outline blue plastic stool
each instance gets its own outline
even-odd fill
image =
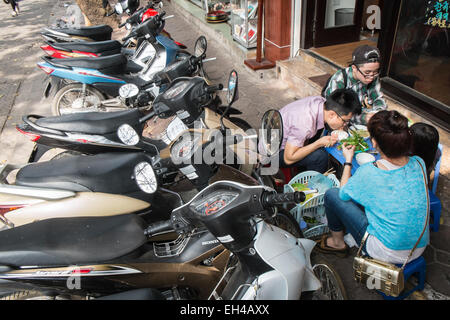
[[[443,148],[442,144],[439,144],[438,147],[440,151],[440,156],[434,168],[434,175],[432,188],[429,192],[430,202],[430,208],[431,216],[433,219],[433,224],[430,223],[430,229],[435,232],[439,231],[440,219],[441,211],[442,207],[440,199],[436,196],[437,186],[442,158]]]
[[[405,287],[407,281],[412,275],[416,275],[418,279],[418,284],[413,288],[408,291],[403,291],[398,297],[388,296],[382,292],[377,290],[378,293],[386,300],[402,300],[409,296],[413,292],[417,290],[420,291],[424,289],[426,270],[426,263],[424,257],[420,255],[420,257],[412,261],[405,265],[404,272],[403,270],[404,275]],[[401,267],[401,264],[396,266]]]
[[[440,199],[431,191],[429,191],[430,207],[430,213],[433,220],[431,224],[431,220],[430,222],[430,228],[433,232],[437,232],[439,229],[440,223],[440,219],[442,207]]]

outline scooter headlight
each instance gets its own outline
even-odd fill
[[[134,171],[134,176],[137,184],[142,191],[150,194],[154,193],[157,189],[157,180],[154,171],[152,167],[148,162],[142,162],[135,166]]]
[[[123,98],[130,98],[136,96],[139,92],[139,88],[134,84],[129,84],[131,83],[123,85],[119,88],[119,95]]]
[[[119,127],[117,131],[117,135],[122,142],[127,145],[135,145],[139,142],[140,138],[137,132],[128,124],[124,124]]]
[[[163,95],[163,98],[167,99],[171,99],[173,98],[182,92],[188,86],[190,82],[188,81],[180,81],[167,90]]]

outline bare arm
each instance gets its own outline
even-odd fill
[[[287,142],[284,150],[284,162],[289,165],[301,160],[316,150],[322,147],[327,147],[333,145],[337,142],[337,137],[333,136],[325,136],[306,146],[302,147],[295,146]]]
[[[342,147],[343,154],[344,156],[345,162],[352,162],[354,153],[355,151],[355,146],[351,145],[348,145],[344,143]],[[344,167],[341,179],[340,184],[341,187],[345,185],[348,181],[351,176],[351,166],[344,166]]]

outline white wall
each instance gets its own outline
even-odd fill
[[[301,23],[302,9],[301,11],[302,4],[302,0],[292,0],[292,4],[291,8],[292,12],[291,19],[291,57],[294,57],[300,48],[301,42]]]

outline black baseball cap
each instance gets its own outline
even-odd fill
[[[352,57],[352,63],[357,65],[362,64],[374,62],[381,62],[381,57],[380,52],[378,48],[367,45],[357,47],[353,52]]]

